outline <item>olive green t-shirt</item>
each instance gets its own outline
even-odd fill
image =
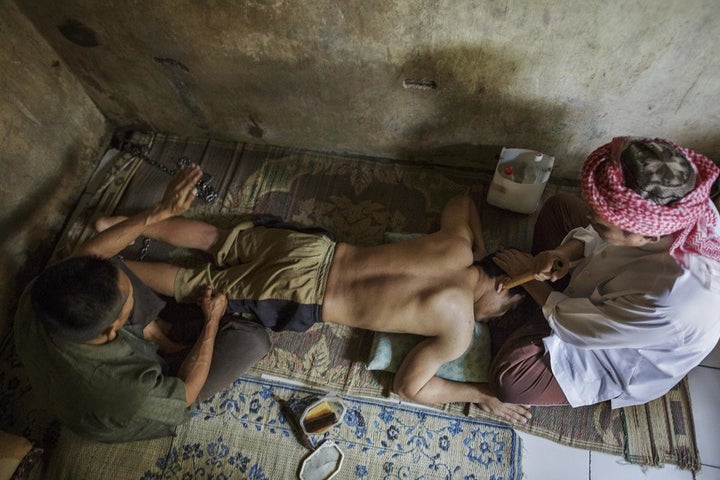
[[[79,435],[105,442],[118,442],[154,438],[173,434],[176,426],[189,418],[184,384],[179,378],[167,376],[165,363],[158,354],[155,345],[143,338],[142,329],[155,318],[165,303],[118,261],[117,264],[133,282],[135,305],[130,319],[114,340],[102,345],[92,345],[67,341],[48,333],[32,313],[29,285],[20,300],[14,323],[14,333],[17,352],[28,374],[34,392],[48,410],[59,418],[62,423]]]

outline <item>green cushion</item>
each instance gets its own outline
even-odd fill
[[[487,382],[491,358],[490,334],[487,324],[475,322],[474,337],[470,347],[462,356],[441,366],[437,373],[439,377],[459,382]],[[404,359],[411,349],[426,337],[416,335],[379,332],[374,332],[370,355],[367,366],[368,370],[378,370],[396,372]]]

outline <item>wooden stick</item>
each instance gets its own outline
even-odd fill
[[[534,279],[534,272],[528,272],[512,278],[508,282],[503,285],[503,290],[508,290],[512,288],[526,283]],[[558,270],[563,267],[563,262],[556,259],[550,272],[554,272]]]
[[[521,285],[535,279],[534,278],[534,272],[527,272],[527,273],[519,275],[510,279],[511,280],[503,284],[503,290],[508,290],[514,287]]]

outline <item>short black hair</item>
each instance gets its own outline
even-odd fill
[[[119,270],[111,261],[97,256],[77,256],[60,262],[48,268],[37,277],[31,291],[33,313],[50,333],[71,341],[82,343],[97,337],[116,320],[120,313],[124,302],[118,283],[119,277]]]
[[[495,256],[495,252],[488,254],[481,259],[474,262],[474,265],[480,266],[487,276],[493,279],[497,277],[508,275],[492,260]],[[512,295],[516,294],[518,295],[525,296],[528,294],[522,286],[514,286],[508,291]]]

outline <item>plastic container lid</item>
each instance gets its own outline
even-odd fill
[[[344,454],[336,444],[330,440],[326,440],[311,454],[303,461],[299,476],[299,480],[328,480],[334,477],[341,469],[344,457]]]

